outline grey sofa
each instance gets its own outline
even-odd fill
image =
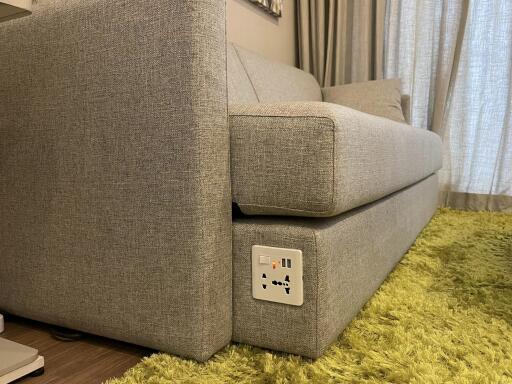
[[[432,133],[323,101],[322,91],[312,76],[294,68],[271,62],[225,41],[225,4],[216,0],[104,2],[93,0],[39,0],[31,17],[0,24],[0,91],[0,311],[146,346],[203,361],[232,340],[317,358],[339,334],[386,277],[433,214],[437,205],[437,171],[441,166],[440,139]],[[251,290],[251,250],[253,245],[298,249],[303,253],[304,302],[300,307],[254,299]],[[231,201],[241,212],[231,217]]]
[[[228,87],[231,141],[231,175],[233,199],[242,212],[233,222],[233,340],[240,342],[315,358],[320,356],[362,307],[404,254],[436,210],[438,199],[437,171],[442,167],[441,139],[432,132],[323,101],[328,90],[322,90],[312,76],[297,69],[269,61],[240,47],[228,45]],[[303,306],[294,306],[254,299],[252,293],[251,253],[253,245],[303,250]],[[408,116],[408,97],[402,97],[402,107]]]

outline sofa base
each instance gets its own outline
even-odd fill
[[[265,217],[248,217],[237,219],[233,225],[233,337],[235,341],[265,348],[316,358],[322,355],[377,289],[414,241],[417,236],[436,211],[438,198],[438,175],[432,175],[426,179],[376,202],[330,219],[308,219]],[[253,245],[300,249],[303,253],[304,305],[294,306],[254,299],[252,295],[251,278],[251,249]]]

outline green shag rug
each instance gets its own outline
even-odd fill
[[[315,361],[241,345],[231,345],[213,357],[209,362],[201,364],[164,354],[157,354],[147,358],[126,373],[123,378],[111,380],[107,384],[234,383],[455,383],[486,383],[499,384],[512,383],[512,214],[466,212],[443,209],[431,221],[406,256],[370,301],[323,357]]]

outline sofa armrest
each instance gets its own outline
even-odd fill
[[[441,168],[441,142],[439,136],[429,131],[414,128],[406,124],[371,115],[338,105],[321,102],[267,104],[231,105],[229,113],[231,140],[231,166],[233,201],[247,214],[308,216],[329,217],[374,201],[419,181]]]
[[[231,208],[229,178],[229,136],[227,120],[225,2],[217,0],[155,0],[109,1],[87,0],[47,0],[35,2],[32,16],[0,23],[0,228],[1,282],[0,307],[12,313],[204,361],[231,340]]]

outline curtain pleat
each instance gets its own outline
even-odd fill
[[[383,76],[384,24],[386,12],[386,0],[298,0],[298,8],[299,62],[302,69],[313,74],[322,86],[332,86],[341,84],[379,79]]]

